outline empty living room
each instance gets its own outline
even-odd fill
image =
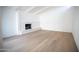
[[[79,6],[0,6],[0,51],[7,52],[78,52],[79,50]]]

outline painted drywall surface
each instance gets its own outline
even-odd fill
[[[29,14],[25,11],[19,11],[19,30],[21,34],[27,33],[38,30],[40,29],[40,25],[39,16],[31,14]],[[32,29],[26,30],[25,29],[25,24],[27,24],[30,23],[32,24]]]
[[[46,30],[59,31],[68,32],[72,32],[72,9],[69,7],[58,7],[54,9],[52,9],[40,15],[40,25],[42,29]]]
[[[1,7],[0,9],[0,37],[1,35]]]
[[[3,11],[2,22],[2,27],[3,37],[9,37],[17,34],[17,28],[16,15],[16,9],[13,7],[3,7]]]
[[[74,39],[76,43],[78,49],[79,51],[79,7],[74,7],[74,12],[73,17],[74,15],[73,20],[73,33],[72,31],[74,38]]]
[[[2,38],[2,7],[0,7],[0,49],[2,49],[2,41],[3,43]]]

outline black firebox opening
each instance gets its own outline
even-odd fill
[[[31,29],[31,24],[25,24],[25,28],[26,30]]]

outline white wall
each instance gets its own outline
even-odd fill
[[[16,35],[30,32],[35,31],[40,29],[40,24],[39,17],[36,15],[31,14],[27,14],[27,12],[25,11],[18,11],[17,12],[16,7],[12,7],[8,6],[10,7],[3,7],[3,11],[2,20],[2,31],[3,37],[8,37]],[[27,24],[28,23],[32,23],[32,29],[30,30],[25,30],[25,24]]]
[[[74,39],[76,43],[76,44],[79,51],[79,7],[74,7],[74,11],[73,18],[73,33]]]
[[[0,7],[0,50],[2,47],[2,7]]]
[[[0,9],[0,37],[1,35],[1,7]]]
[[[68,32],[72,32],[72,8],[65,6],[66,7],[61,7],[53,8],[50,10],[49,10],[46,12],[40,15],[40,25],[42,29],[46,30],[59,31]]]
[[[16,11],[15,7],[3,7],[3,11],[2,22],[2,28],[3,32],[2,30],[3,34],[3,37],[9,37],[15,35],[17,35],[17,24],[16,15]]]
[[[25,11],[21,11],[17,12],[19,13],[19,32],[22,34],[30,32],[35,31],[40,29],[40,24],[39,17],[37,15],[29,14]],[[25,24],[27,24],[30,23],[32,24],[32,29],[26,30],[25,29]]]

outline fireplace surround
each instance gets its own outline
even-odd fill
[[[31,24],[25,24],[25,30],[31,29],[31,27],[32,29]]]

